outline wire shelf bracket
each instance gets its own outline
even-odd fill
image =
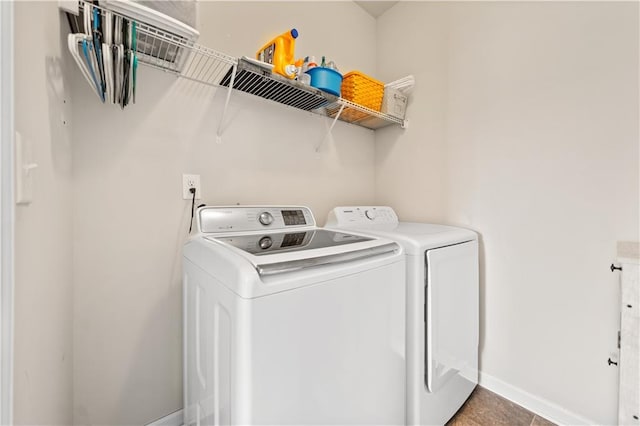
[[[220,144],[222,141],[222,135],[224,122],[226,115],[236,75],[237,71],[237,63],[232,66],[230,81],[227,90],[226,98],[223,110],[218,127],[216,135],[216,142]]]
[[[346,105],[342,104],[339,109],[332,121],[332,123],[329,128],[327,132],[324,136],[320,142],[316,147],[315,151],[318,152],[324,143],[324,141],[328,139],[331,134],[334,127],[339,118],[343,111],[345,106]]]

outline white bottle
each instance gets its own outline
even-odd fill
[[[284,71],[287,76],[291,78],[293,78],[296,74],[297,67],[293,64],[289,64],[284,67]]]

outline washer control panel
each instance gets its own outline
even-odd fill
[[[395,212],[391,207],[385,206],[345,206],[343,207],[337,207],[332,210],[329,215],[326,226],[336,226],[340,227],[357,226],[364,226],[374,224],[398,224],[398,218]]]
[[[211,206],[206,206],[198,209],[198,224],[201,233],[239,232],[248,231],[288,229],[315,227],[316,223],[311,211],[308,207],[290,206],[277,207],[271,206],[229,206],[225,207]],[[266,241],[261,244],[268,245]]]

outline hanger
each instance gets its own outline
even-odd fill
[[[82,34],[68,34],[68,47],[71,54],[89,85],[94,88],[94,91],[100,100],[104,102],[104,99],[99,89],[98,82],[93,69],[89,51],[87,46],[91,47],[91,43],[87,43],[86,35]],[[83,50],[81,55],[79,49]]]
[[[130,103],[135,103],[137,79],[138,58],[136,54],[137,46],[137,24],[133,21],[98,7],[88,2],[83,2],[83,34],[69,34],[68,39],[68,47],[82,74],[101,100],[120,105],[123,109]]]
[[[95,51],[95,55],[98,73],[100,80],[100,86],[103,93],[106,89],[105,73],[103,60],[102,47],[102,35],[100,21],[100,12],[98,8],[92,7],[92,14],[93,18],[92,23],[92,30],[93,42]]]
[[[91,33],[91,18],[92,10],[93,6],[89,3],[85,2],[83,8],[83,28],[85,35],[89,36],[89,38],[92,34]]]
[[[137,69],[138,65],[138,61],[136,53],[137,51],[137,24],[134,20],[132,23],[132,44],[131,49],[133,58],[132,63],[132,100],[135,105],[136,93]]]
[[[103,87],[96,74],[96,69],[98,64],[96,54],[93,48],[92,39],[82,38],[82,46],[84,58],[87,64],[97,92],[102,102],[105,102]]]

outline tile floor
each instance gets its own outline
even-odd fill
[[[479,386],[478,386],[469,398],[454,417],[448,422],[446,426],[487,426],[491,425],[514,426],[555,426],[555,424],[498,395]]]

